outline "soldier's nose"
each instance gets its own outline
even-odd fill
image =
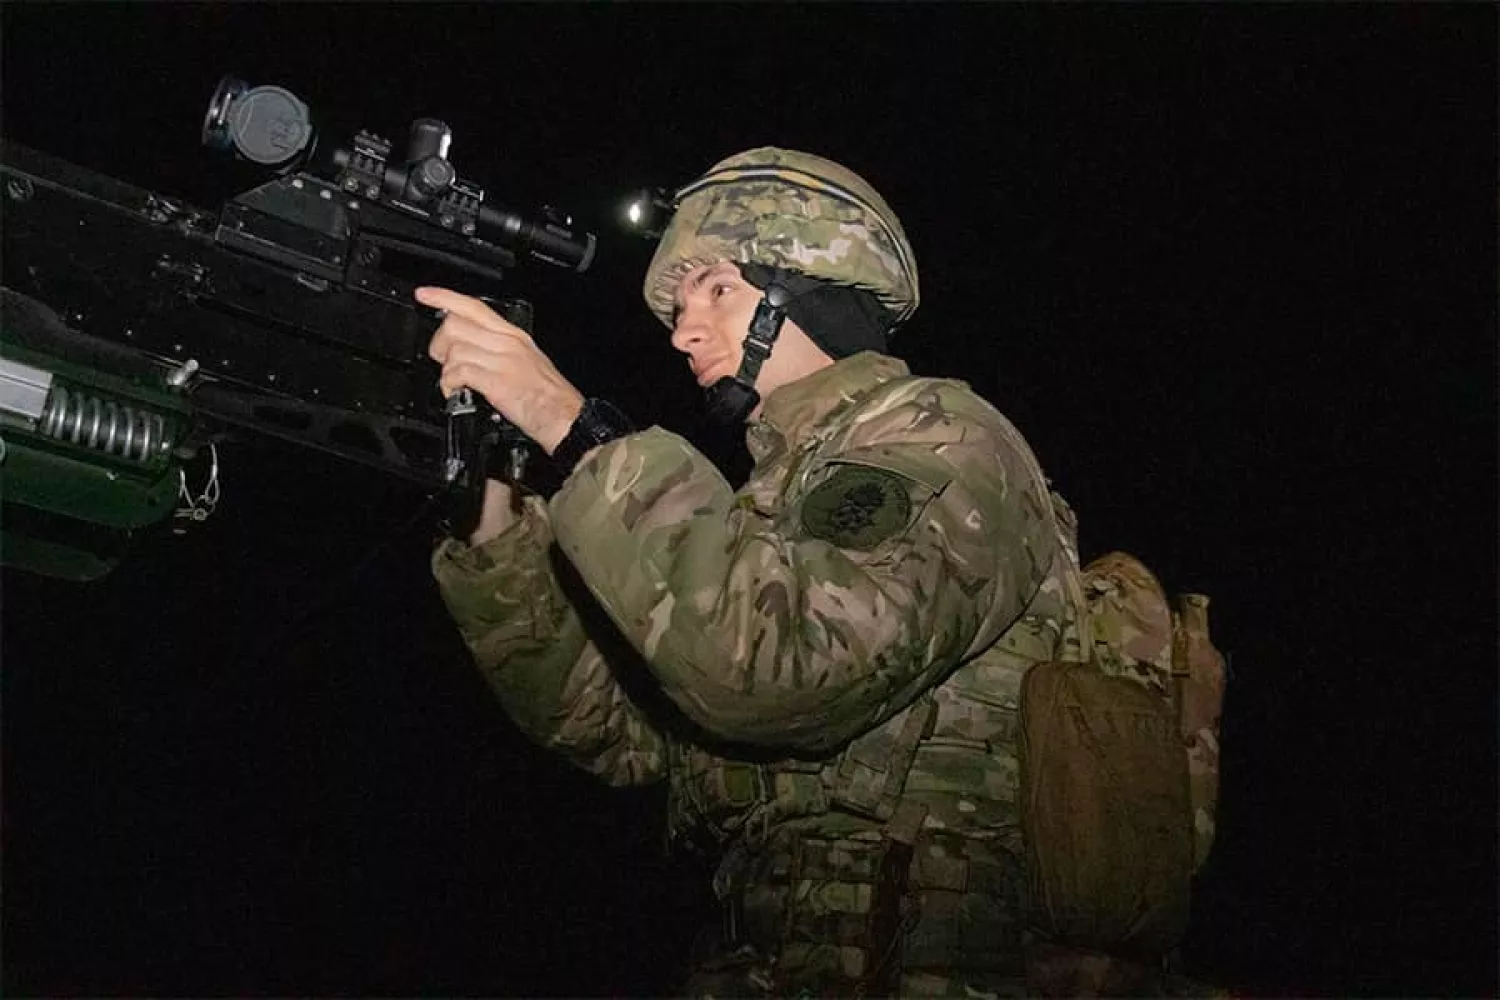
[[[705,330],[701,324],[688,321],[680,321],[674,328],[671,335],[671,342],[674,348],[683,353],[690,353],[693,346],[703,342],[705,335]]]

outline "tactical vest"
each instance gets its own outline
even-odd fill
[[[1036,854],[1036,776],[1055,755],[1037,751],[1039,735],[1067,729],[1027,723],[1033,702],[1044,704],[1060,719],[1077,719],[1078,700],[1026,698],[1045,677],[1116,680],[1139,698],[1156,751],[1176,737],[1159,726],[1174,682],[1154,669],[1136,669],[1117,656],[1118,636],[1096,629],[1090,612],[1100,599],[1079,564],[1075,517],[1055,492],[1051,503],[1058,547],[1050,569],[1018,618],[985,649],[904,708],[825,760],[731,760],[684,741],[670,743],[670,833],[677,842],[700,843],[723,855],[713,883],[726,911],[719,952],[751,962],[749,973],[714,987],[717,992],[827,990],[843,995],[882,995],[899,991],[963,996],[966,989],[1000,992],[1027,988],[1027,965],[1037,966],[1032,931],[1050,943],[1059,913],[1078,922],[1079,911],[1099,910],[1087,884],[1082,896],[1035,877],[1034,868],[1073,877],[1068,848]],[[814,444],[778,458],[740,500],[773,517],[806,470],[799,468]],[[1182,867],[1171,852],[1165,864],[1140,869],[1158,885]],[[1074,956],[1049,957],[1051,968],[1079,983]],[[1094,753],[1071,777],[1110,767],[1109,753]],[[1085,707],[1112,719],[1117,700],[1109,694]],[[1018,434],[1016,443],[1037,483],[1047,481]],[[1104,915],[1093,924],[1115,938],[1099,943],[1105,953],[1120,939]],[[1064,773],[1082,757],[1077,739],[1062,755]],[[1176,759],[1153,758],[1166,770],[1187,768],[1178,742]],[[1192,834],[1186,811],[1174,832]],[[1028,733],[1034,740],[1029,758],[1021,750]]]
[[[876,995],[896,991],[896,969],[911,977],[926,964],[946,975],[959,966],[1013,978],[1021,977],[1020,921],[1024,909],[1017,741],[1022,683],[1030,667],[1046,661],[1082,659],[1086,627],[1073,514],[1060,496],[1051,495],[1060,545],[1050,571],[1018,620],[979,656],[962,664],[940,684],[829,759],[756,762],[725,759],[685,742],[672,743],[670,832],[675,840],[727,851],[716,873],[714,890],[725,903],[727,940],[753,936],[757,904],[786,915],[785,894],[847,897],[818,919],[825,940],[801,942],[828,951],[828,990]],[[970,940],[954,942],[946,936],[959,926],[969,928]],[[890,955],[897,933],[905,936],[901,956]],[[948,919],[961,908],[964,919]]]
[[[724,905],[726,942],[774,936],[779,959],[800,969],[795,986],[804,988],[812,967],[823,989],[874,996],[909,990],[1021,987],[1060,997],[1094,989],[1160,989],[1161,958],[1185,928],[1190,876],[1208,853],[1217,785],[1217,716],[1223,681],[1222,659],[1208,638],[1205,596],[1184,594],[1174,615],[1153,576],[1133,558],[1113,553],[1079,570],[1072,510],[1052,495],[1061,546],[1053,567],[1021,618],[990,647],[909,706],[826,761],[734,762],[681,743],[673,747],[673,833],[707,830],[729,850],[714,879]],[[1132,606],[1122,633],[1118,606],[1145,594],[1149,613]],[[1134,586],[1130,573],[1145,574],[1155,589]],[[1138,627],[1150,616],[1166,616],[1155,630]],[[769,967],[761,977],[774,988],[779,981]],[[1120,767],[1137,771],[1120,785]]]

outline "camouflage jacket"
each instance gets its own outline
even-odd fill
[[[1077,654],[1078,565],[1069,513],[1048,487],[1029,448],[1009,421],[959,381],[913,377],[899,360],[868,352],[846,359],[772,393],[746,435],[755,464],[745,487],[734,492],[711,463],[681,438],[656,427],[607,444],[582,463],[548,504],[529,497],[520,523],[478,548],[449,539],[436,550],[432,566],[442,594],[482,672],[522,731],[612,784],[670,780],[673,832],[717,841],[758,840],[788,822],[851,829],[890,819],[899,804],[916,806],[918,823],[1018,850],[1015,738],[1019,682],[1031,663]],[[559,549],[629,644],[611,644],[587,625],[565,583]],[[645,688],[630,678],[644,664]]]

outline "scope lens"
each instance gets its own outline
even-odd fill
[[[258,86],[239,96],[229,113],[229,131],[236,150],[250,161],[270,166],[282,164],[300,154],[312,140],[312,127],[308,107],[293,94],[283,88],[274,86]]]

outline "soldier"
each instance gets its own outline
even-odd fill
[[[719,860],[713,885],[724,915],[696,944],[686,994],[1005,996],[1025,993],[1023,844],[1018,823],[1017,696],[1026,669],[1040,661],[1080,658],[1080,575],[1072,518],[1013,424],[959,381],[916,377],[886,352],[888,335],[918,308],[918,269],[899,221],[877,192],[847,168],[810,154],[762,147],[727,158],[685,188],[644,279],[645,300],[685,356],[716,417],[744,422],[754,470],[738,492],[685,440],[657,427],[636,431],[609,403],[584,399],[527,337],[476,300],[440,289],[420,289],[418,300],[447,314],[431,345],[445,394],[470,386],[552,455],[568,478],[549,502],[491,482],[480,526],[470,539],[442,542],[431,564],[444,598],[483,674],[521,730],[611,784],[670,783],[670,832],[677,843],[708,846]],[[579,611],[593,600],[629,642],[611,645]],[[575,569],[588,592],[565,588]]]

